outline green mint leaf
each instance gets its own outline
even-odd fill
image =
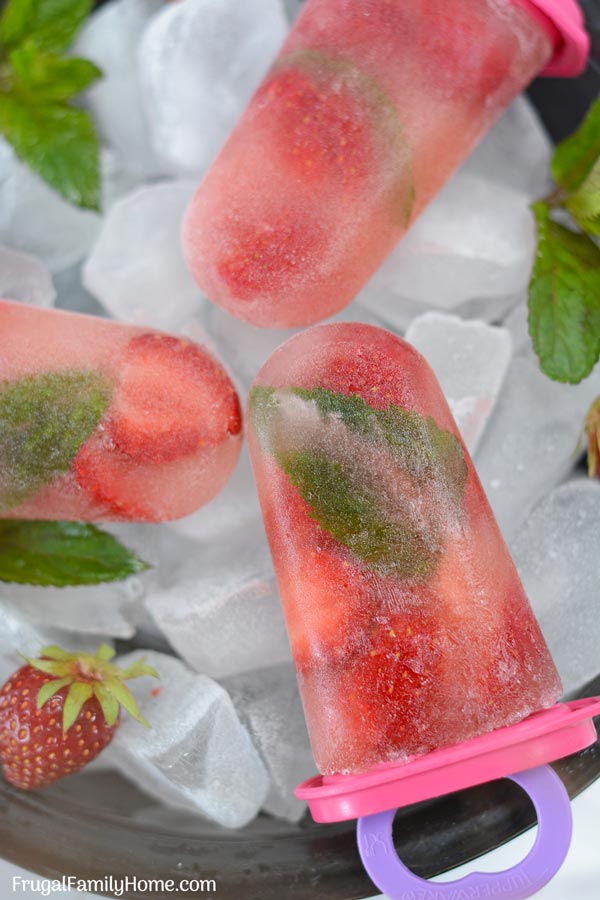
[[[44,51],[61,52],[67,49],[94,6],[93,0],[8,0],[0,21],[0,42],[6,47],[11,49],[27,39]]]
[[[369,566],[382,574],[410,578],[426,576],[434,569],[437,554],[425,536],[409,523],[408,516],[402,524],[387,517],[376,495],[362,485],[352,470],[344,467],[343,463],[321,452],[304,452],[279,456],[277,461],[310,508],[310,516],[327,532]]]
[[[61,587],[72,585],[91,585],[122,580],[147,569],[148,565],[122,545],[116,538],[92,525],[74,522],[34,521],[8,520],[0,520],[0,581],[13,583]]]
[[[537,221],[538,239],[537,255],[529,287],[529,331],[543,371],[552,379],[563,382],[578,383],[590,373],[600,354],[600,248],[586,235],[576,233],[552,220],[546,203],[535,203],[532,208]]]
[[[307,389],[293,388],[292,393],[308,402],[313,400],[322,414],[338,416],[348,428],[367,437],[375,438],[379,433],[398,460],[413,476],[424,482],[434,478],[445,483],[446,489],[458,499],[462,496],[468,472],[461,445],[454,435],[438,428],[432,417],[426,419],[415,413],[393,404],[382,410],[373,408],[362,398],[356,394],[346,395],[320,388]]]
[[[14,149],[18,157],[30,167],[69,202],[87,209],[98,210],[100,205],[99,141],[92,121],[87,112],[61,103],[38,104],[15,89],[9,93],[0,93],[0,130]]]
[[[39,0],[8,0],[0,15],[0,43],[5,47],[10,48],[16,45],[27,36],[28,26],[34,19]]]
[[[374,408],[359,396],[342,394],[319,388],[308,390],[300,388],[280,389],[254,387],[250,395],[250,415],[264,450],[272,454],[310,508],[310,514],[320,526],[359,558],[380,573],[412,578],[428,574],[435,565],[440,545],[435,515],[415,514],[410,498],[422,497],[434,507],[442,490],[450,503],[458,503],[463,494],[468,472],[461,445],[454,435],[439,428],[434,421],[392,404],[382,410]],[[302,437],[286,433],[294,430],[279,425],[280,404],[287,398],[296,398],[315,407],[323,421],[312,446],[302,446]],[[379,446],[389,459],[384,476],[372,472],[372,451]],[[338,431],[328,442],[326,433],[340,423],[357,444],[350,451]],[[399,496],[397,483],[403,484]]]
[[[79,448],[96,429],[111,398],[111,389],[105,378],[97,372],[65,371],[32,376],[11,382],[0,382],[0,512],[9,510],[58,476],[66,472]]]
[[[552,174],[557,184],[565,190],[570,192],[578,189],[588,177],[600,156],[600,97],[592,105],[581,127],[571,136],[562,142],[556,149],[551,165]]]
[[[31,103],[64,101],[86,89],[102,75],[101,70],[88,60],[77,58],[62,58],[54,54],[40,52],[31,42],[27,43],[11,52],[9,59],[17,81],[19,94],[23,95],[27,92]]]
[[[583,231],[589,234],[600,235],[600,157],[594,165],[586,179],[576,192],[567,199],[566,206],[576,222]]]

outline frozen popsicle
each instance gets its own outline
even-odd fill
[[[225,370],[205,349],[186,339],[89,316],[52,310],[42,310],[3,300],[0,304],[0,517],[48,519],[160,521],[185,516],[212,498],[225,483],[237,460],[241,442],[241,418],[237,394]]]
[[[289,340],[270,357],[256,378],[248,400],[250,450],[316,763],[323,775],[359,773],[376,764],[407,759],[517,722],[533,712],[553,704],[561,693],[560,680],[471,461],[431,368],[410,345],[380,328],[348,323],[315,327]]]
[[[194,197],[184,220],[183,239],[188,266],[206,295],[237,317],[263,327],[299,326],[317,322],[346,306],[382,262],[418,214],[513,99],[550,60],[558,34],[551,21],[537,10],[542,0],[308,0],[279,55]],[[577,20],[578,8],[568,0],[569,13]]]

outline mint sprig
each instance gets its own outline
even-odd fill
[[[439,428],[434,421],[392,404],[377,410],[357,395],[346,395],[320,388],[311,389],[254,387],[249,398],[250,417],[264,451],[272,455],[308,506],[310,515],[322,529],[378,574],[410,579],[428,576],[435,568],[442,545],[442,524],[436,513],[440,503],[448,503],[457,507],[463,494],[468,472],[461,445],[454,435]],[[287,421],[281,411],[289,401],[306,403],[322,419],[314,436],[303,434],[303,425]],[[373,451],[382,455],[378,472],[373,471]]]
[[[88,113],[72,104],[72,99],[101,76],[100,70],[88,60],[62,57],[93,6],[92,0],[9,0],[0,16],[0,131],[22,160],[69,202],[87,209],[98,210],[100,205],[99,141],[91,118]]]
[[[304,452],[278,456],[278,462],[310,508],[310,516],[336,540],[369,566],[382,574],[397,575],[404,578],[415,578],[428,575],[434,568],[439,547],[405,512],[402,523],[387,516],[375,491],[364,485],[354,468],[322,452]]]
[[[74,522],[5,520],[0,519],[0,581],[21,584],[62,587],[73,585],[90,585],[121,580],[146,570],[150,567],[111,535],[90,524]]]
[[[578,383],[590,374],[600,356],[600,248],[596,240],[600,233],[600,97],[592,106],[580,129],[557,147],[551,164],[552,172],[558,186],[551,196],[532,205],[537,227],[537,252],[529,287],[529,330],[543,373],[560,382]]]
[[[106,379],[98,372],[69,370],[30,376],[13,381],[0,382],[0,514],[13,508],[56,477],[66,472],[80,447],[96,429],[111,399],[112,389]]]

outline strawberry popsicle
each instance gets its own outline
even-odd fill
[[[183,517],[211,499],[223,486],[236,463],[241,443],[241,418],[237,394],[225,370],[205,349],[186,339],[89,316],[52,310],[42,310],[3,300],[0,304],[0,517],[47,519],[160,521]]]
[[[419,213],[513,99],[550,60],[558,34],[552,23],[537,10],[540,0],[308,0],[276,60],[192,200],[182,227],[184,250],[190,270],[208,297],[237,317],[263,327],[301,326],[319,321],[346,306],[375,271]]]
[[[409,344],[381,329],[354,323],[315,327],[291,339],[273,354],[256,377],[249,399],[249,440],[253,465],[316,763],[323,775],[359,773],[379,763],[405,760],[517,722],[533,712],[552,705],[562,692],[559,677],[471,461],[431,368]]]

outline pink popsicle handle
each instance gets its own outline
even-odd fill
[[[357,825],[358,848],[364,867],[376,886],[392,900],[450,900],[457,897],[485,897],[500,896],[509,900],[523,900],[537,893],[559,870],[567,854],[572,834],[572,817],[569,796],[561,780],[548,765],[508,776],[527,792],[534,805],[538,821],[538,832],[534,845],[528,855],[514,867],[498,873],[474,872],[454,882],[432,883],[420,878],[406,868],[397,855],[392,841],[392,829],[395,813],[394,809],[359,819]]]

